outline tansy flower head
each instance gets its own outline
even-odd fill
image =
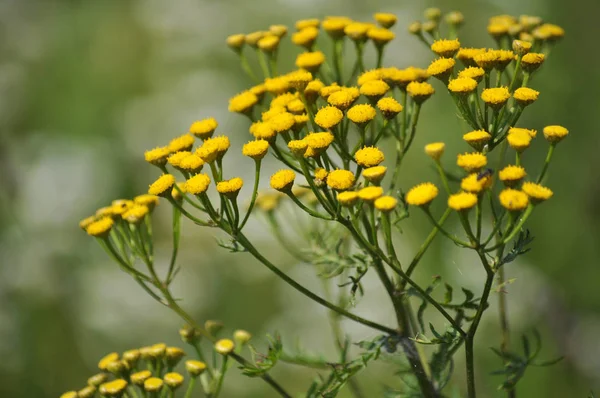
[[[313,52],[305,52],[298,55],[296,59],[295,65],[299,68],[301,68],[313,73],[317,72],[322,64],[324,63],[325,57],[323,53],[319,51]]]
[[[319,132],[313,133],[308,134],[305,138],[309,148],[313,150],[317,154],[319,154],[326,150],[333,141],[335,136],[329,132]]]
[[[206,174],[197,174],[186,181],[184,187],[186,192],[191,194],[196,195],[202,194],[206,192],[211,182],[210,177]]]
[[[532,47],[532,43],[520,40],[513,40],[512,44],[512,48],[515,53],[522,56],[526,54],[530,51]]]
[[[532,72],[538,69],[543,63],[545,59],[545,55],[541,53],[528,53],[522,57],[521,62],[522,67],[524,71],[528,72]]]
[[[445,148],[445,143],[441,142],[434,142],[436,143],[431,143],[426,145],[424,149],[426,154],[432,158],[433,159],[437,161],[440,159],[444,152]]]
[[[371,105],[367,104],[360,104],[354,106],[348,110],[347,115],[348,119],[349,119],[353,122],[359,126],[364,126],[374,119],[376,115],[376,111]]]
[[[267,121],[271,117],[281,112],[285,111],[285,107],[292,101],[298,98],[297,94],[293,93],[284,93],[277,96],[271,100],[270,105],[270,111],[272,110],[271,114],[265,117],[266,111],[262,116],[263,121]]]
[[[539,92],[530,88],[524,87],[516,89],[513,95],[518,104],[522,106],[526,106],[534,102],[538,99]]]
[[[458,39],[450,40],[445,39],[441,39],[433,42],[431,46],[431,50],[441,57],[448,58],[452,58],[456,54],[460,47],[460,43]]]
[[[385,97],[378,100],[376,105],[382,114],[386,119],[393,119],[396,115],[402,111],[402,105],[398,101],[391,97]]]
[[[472,66],[465,69],[464,69],[458,73],[458,77],[461,78],[469,78],[473,79],[478,82],[480,82],[484,76],[485,72],[482,68],[478,67],[474,67]]]
[[[367,37],[372,40],[376,47],[381,48],[395,38],[395,34],[391,31],[387,29],[383,28],[372,28],[367,31]]]
[[[152,195],[163,196],[163,197],[167,196],[172,188],[176,181],[174,176],[170,174],[164,174],[158,178],[155,182],[150,185],[148,190],[148,194]]]
[[[300,69],[287,74],[287,78],[290,85],[296,89],[300,91],[304,90],[308,84],[312,81],[313,77],[311,73],[305,70]]]
[[[287,112],[283,112],[276,115],[269,119],[268,123],[276,133],[284,133],[291,129],[295,123],[295,119],[293,114]]]
[[[259,160],[265,157],[268,151],[269,147],[269,142],[262,140],[254,140],[256,141],[251,141],[243,145],[242,154],[251,158],[255,160]]]
[[[385,213],[392,211],[396,208],[398,202],[397,199],[391,196],[382,196],[375,200],[374,204],[375,208]]]
[[[491,88],[483,90],[481,97],[484,102],[490,106],[495,109],[499,109],[507,102],[510,97],[510,93],[507,87],[501,87],[497,88]]]
[[[477,86],[477,81],[471,78],[465,77],[453,79],[449,81],[448,86],[449,91],[458,94],[467,94],[471,93],[476,90]]]
[[[507,139],[509,145],[516,151],[520,153],[529,147],[532,137],[527,132],[519,131],[508,134]]]
[[[483,48],[460,48],[457,53],[456,56],[465,66],[470,67],[476,66],[475,57],[480,54],[484,53],[486,50]]]
[[[140,223],[149,212],[148,206],[140,205],[135,205],[129,209],[123,214],[122,218],[131,224],[136,224]]]
[[[526,176],[526,172],[524,168],[520,166],[509,165],[499,171],[499,178],[506,186],[511,187],[515,186]]]
[[[522,191],[529,196],[530,199],[533,204],[538,204],[552,197],[554,193],[550,189],[539,184],[531,182],[525,182],[522,186]]]
[[[114,223],[113,219],[110,217],[103,217],[98,220],[93,222],[88,225],[85,229],[88,235],[96,237],[103,238],[107,237]],[[102,364],[102,361],[99,363]]]
[[[418,185],[409,190],[405,197],[406,201],[409,205],[418,206],[427,206],[438,194],[438,189],[433,183],[427,182]]]
[[[189,134],[184,134],[184,135],[177,137],[170,141],[168,147],[170,152],[172,153],[180,151],[188,151],[192,148],[194,141],[193,137]]]
[[[438,22],[441,18],[441,11],[439,8],[433,7],[429,7],[431,8],[427,8],[424,12],[424,15],[427,20],[434,21]]]
[[[499,58],[499,54],[494,50],[487,50],[475,55],[473,59],[478,67],[480,67],[486,71],[490,71],[495,67],[497,63]]]
[[[340,204],[341,205],[345,207],[350,207],[354,205],[358,199],[358,193],[353,191],[346,191],[338,193],[337,198],[337,199]]]
[[[465,170],[470,173],[479,171],[480,170],[487,165],[487,160],[486,156],[480,153],[476,152],[477,153],[471,153],[459,154],[457,157],[457,165]]]
[[[464,20],[464,16],[461,12],[455,11],[453,11],[446,14],[445,19],[446,21],[449,25],[457,27],[463,24]]]
[[[264,80],[265,90],[275,95],[283,94],[291,89],[291,86],[286,76],[279,76],[271,78],[267,78]]]
[[[429,34],[433,37],[435,36],[434,32],[438,29],[438,25],[439,26],[437,21],[426,21],[421,25],[422,31],[423,31]],[[413,27],[414,23],[410,26],[409,27],[409,31],[413,31],[411,30]]]
[[[131,208],[134,204],[134,202],[130,200],[122,199],[118,199],[120,200],[115,200],[111,203],[112,209],[112,213],[115,215],[121,215],[126,211]]]
[[[191,153],[190,151],[180,151],[170,155],[167,160],[169,164],[177,168],[179,168],[181,161],[192,154]]]
[[[299,115],[294,115],[295,122],[294,126],[292,130],[295,132],[300,132],[306,125],[309,119],[309,118],[308,114],[303,114]]]
[[[375,13],[373,16],[376,22],[379,24],[383,27],[388,29],[392,27],[397,21],[397,16],[391,13]]]
[[[96,392],[96,387],[87,385],[89,386],[87,386],[77,391],[76,395],[75,395],[70,398],[91,398],[95,396]],[[69,397],[64,397],[67,398]]]
[[[95,216],[99,219],[105,217],[113,217],[114,215],[112,206],[108,206],[100,208],[96,211]]]
[[[257,96],[259,102],[261,101],[264,96],[265,92],[266,92],[266,88],[264,84],[259,84],[252,87],[247,91],[249,91],[253,94]]]
[[[509,25],[508,25],[501,23],[492,23],[487,26],[487,30],[488,32],[493,38],[498,39],[508,34],[509,30]]]
[[[385,166],[373,166],[375,167],[370,167],[363,170],[362,175],[365,179],[373,184],[378,185],[384,177],[386,173],[387,169]]]
[[[226,42],[228,46],[229,47],[236,52],[238,52],[241,50],[245,43],[245,35],[243,34],[235,34],[227,37]]]
[[[325,87],[324,83],[319,80],[320,79],[316,79],[310,82],[309,82],[304,91],[304,94],[306,99],[308,103],[313,103],[317,99],[320,94],[321,89]]]
[[[320,95],[323,99],[327,100],[330,95],[343,89],[342,88],[341,86],[340,86],[335,82],[331,84],[332,85],[322,87],[320,91]]]
[[[416,82],[412,82],[408,84],[406,90],[410,97],[418,104],[422,103],[434,94],[435,90],[429,83],[423,82],[422,83]]]
[[[462,179],[461,184],[461,189],[467,192],[473,193],[477,194],[490,187],[492,180],[491,176],[487,175],[482,177],[479,173],[473,173],[468,176]]]
[[[363,147],[355,153],[354,157],[357,163],[361,166],[367,168],[379,165],[385,159],[384,155],[382,151],[375,147]]]
[[[243,181],[240,177],[235,177],[229,180],[225,180],[218,182],[216,188],[219,193],[233,199],[237,196],[243,185]]]
[[[287,104],[287,110],[295,116],[302,114],[304,114],[306,110],[304,103],[300,99],[296,99]]]
[[[322,128],[326,129],[330,129],[334,127],[342,121],[343,117],[343,113],[338,108],[331,106],[327,106],[320,109],[315,116],[315,123]]]
[[[79,222],[79,227],[84,230],[86,230],[87,227],[94,222],[97,221],[97,217],[95,215],[93,216],[87,217]]]
[[[312,26],[310,26],[292,34],[291,39],[293,43],[297,45],[305,48],[310,51],[314,44],[319,33],[319,29]]]
[[[447,83],[449,77],[453,69],[456,61],[452,58],[438,58],[431,63],[427,69],[427,73],[431,76],[434,76],[442,81]]]
[[[489,18],[489,24],[502,24],[507,25],[509,26],[517,23],[517,18],[511,15],[503,14],[501,15],[496,15]]]
[[[557,125],[552,125],[544,127],[543,132],[545,139],[551,143],[558,143],[568,135],[569,131],[565,127]]]
[[[249,130],[252,135],[258,140],[265,140],[270,141],[276,137],[276,133],[272,127],[268,122],[255,122],[250,126]]]
[[[320,24],[320,20],[315,18],[311,19],[308,19],[300,20],[295,23],[295,28],[299,31],[308,27],[313,27],[318,28]]]
[[[192,377],[196,377],[203,373],[206,370],[207,366],[205,363],[197,360],[189,360],[185,362],[185,366],[187,371]]]
[[[474,207],[477,203],[478,199],[476,195],[472,193],[466,192],[459,192],[461,193],[451,195],[448,199],[447,203],[449,208],[458,211],[466,211]]]
[[[100,360],[98,364],[98,368],[101,370],[106,370],[109,363],[119,360],[119,354],[115,352],[113,352],[106,355],[102,358]]]
[[[338,169],[330,172],[327,178],[327,185],[331,188],[338,191],[344,191],[349,189],[353,186],[355,181],[355,177],[353,173],[347,170]]]
[[[235,344],[232,340],[228,339],[221,339],[216,342],[214,347],[216,352],[222,355],[227,355],[231,353],[234,349],[235,348]]]
[[[535,138],[537,134],[537,131],[532,129],[519,128],[515,127],[511,127],[508,132],[508,134],[510,134],[518,132],[524,132],[530,135],[532,137],[530,138]]]
[[[360,189],[358,192],[358,196],[361,200],[372,203],[383,195],[383,188],[379,186],[371,186]]]
[[[472,147],[477,151],[481,151],[484,147],[491,139],[491,135],[484,130],[477,130],[469,132],[463,135],[463,139]]]
[[[360,88],[360,94],[361,94],[368,98],[371,102],[375,103],[388,92],[390,88],[389,85],[382,80],[372,80],[364,83]]]
[[[168,157],[171,152],[167,146],[163,147],[158,147],[151,150],[145,152],[144,155],[146,162],[150,163],[157,166],[162,166],[166,164]]]
[[[316,168],[314,174],[315,181],[316,180],[323,182],[326,180],[328,174],[327,170],[326,170],[322,168]]]
[[[352,40],[356,42],[363,42],[366,40],[367,36],[366,37],[367,32],[371,27],[371,25],[364,23],[358,22],[354,22],[349,24],[344,28],[344,32],[346,36],[347,36]]]
[[[565,32],[563,28],[559,26],[554,24],[549,24],[547,23],[542,25],[537,28],[532,32],[534,37],[540,40],[546,40],[552,42],[557,41],[563,37],[564,37]]]
[[[163,378],[165,383],[171,390],[175,390],[183,384],[184,378],[182,375],[176,372],[170,372],[165,374]]]
[[[358,90],[350,90],[343,88],[331,94],[327,98],[327,102],[331,105],[341,110],[345,110],[351,106],[355,102],[359,95]]]
[[[257,45],[259,49],[266,53],[271,53],[275,51],[278,47],[280,41],[279,37],[273,34],[267,34],[261,38],[258,42]]]
[[[258,43],[259,40],[265,36],[268,32],[262,31],[257,31],[245,35],[245,43],[255,48],[257,47]]]
[[[506,188],[499,194],[499,198],[501,205],[505,208],[510,211],[522,211],[528,206],[529,202],[528,196],[524,192],[510,188]]]
[[[304,138],[300,140],[292,140],[288,142],[288,147],[293,154],[299,156],[303,156],[305,153],[308,147],[308,141]]]
[[[284,169],[280,170],[271,176],[270,180],[270,184],[272,188],[282,192],[290,191],[294,183],[295,177],[296,176],[295,172],[291,170]]]
[[[99,389],[100,395],[105,395],[113,397],[118,397],[123,393],[127,386],[127,381],[121,379],[117,379],[100,385]]]
[[[163,387],[164,383],[163,380],[157,377],[150,377],[144,381],[144,390],[147,392],[156,392],[160,391]]]
[[[181,160],[179,164],[179,169],[187,171],[191,173],[197,173],[201,171],[204,164],[204,162],[197,154],[191,154]]]
[[[250,114],[253,108],[258,102],[258,97],[250,91],[245,91],[233,97],[229,101],[229,106],[228,108],[230,112],[245,114]]]
[[[217,158],[219,154],[219,142],[212,138],[204,141],[203,145],[196,150],[195,154],[201,158],[205,163],[210,163],[214,162]]]
[[[345,28],[348,24],[352,23],[352,20],[346,17],[328,17],[324,20],[323,20],[321,25],[324,30],[334,39],[338,39],[343,37]]]
[[[497,56],[496,62],[494,66],[497,70],[502,71],[515,59],[515,55],[512,51],[508,50],[494,50],[494,51]]]
[[[357,83],[360,87],[368,81],[377,80],[381,80],[383,79],[383,75],[381,69],[374,69],[372,70],[368,70],[364,72],[358,77],[357,82]]]
[[[286,35],[288,30],[287,26],[279,24],[275,25],[271,25],[269,28],[270,33],[279,37],[282,37]]]

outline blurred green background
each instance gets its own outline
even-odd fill
[[[539,101],[526,111],[519,125],[540,130],[547,124],[567,125],[572,134],[559,147],[547,181],[556,196],[533,215],[529,226],[536,238],[533,250],[506,269],[515,282],[507,288],[513,340],[535,327],[541,331],[545,342],[542,358],[566,357],[553,368],[532,368],[519,387],[519,397],[584,397],[592,388],[600,389],[600,266],[599,137],[596,111],[600,110],[598,65],[600,54],[591,47],[600,33],[596,19],[600,2],[547,0],[469,0],[429,2],[283,0],[279,1],[125,0],[82,1],[68,0],[4,0],[0,2],[0,368],[0,397],[55,397],[66,390],[82,387],[103,354],[162,341],[181,345],[177,331],[182,322],[147,296],[77,226],[78,221],[113,199],[140,194],[159,173],[143,161],[143,152],[184,132],[192,121],[214,115],[237,149],[248,137],[246,120],[226,112],[228,98],[248,86],[234,54],[223,43],[228,34],[264,29],[275,22],[292,26],[295,19],[343,14],[359,20],[370,20],[373,11],[386,11],[398,14],[397,37],[389,49],[385,65],[425,67],[433,57],[405,29],[429,5],[464,12],[466,19],[460,41],[469,46],[492,46],[485,32],[488,17],[498,14],[536,14],[565,28],[567,34],[531,85],[542,93]],[[231,330],[244,327],[254,335],[258,346],[264,347],[264,335],[279,329],[290,348],[298,343],[308,350],[334,355],[325,311],[277,280],[248,256],[231,254],[218,247],[210,232],[200,231],[185,223],[181,257],[182,271],[173,289],[197,320],[220,319]],[[439,94],[425,106],[416,148],[434,139],[447,141],[449,155],[466,149],[459,136],[466,131],[456,120],[449,98],[439,89]],[[440,239],[426,257],[420,277],[423,282],[438,273],[454,283],[477,288],[483,275],[473,260]],[[482,397],[503,397],[495,388],[501,380],[488,374],[502,365],[487,347],[499,345],[494,293],[477,342],[478,385]],[[252,222],[250,235],[288,272],[319,292],[319,284],[310,268],[296,264],[275,246],[259,222]],[[225,397],[273,397],[261,381],[232,375],[224,392]],[[435,175],[421,152],[415,149],[406,164],[402,189]],[[274,373],[291,391],[302,392],[315,374],[285,364]],[[417,215],[409,220],[402,246],[407,258],[415,251],[430,227]],[[387,304],[378,292],[362,301],[356,311],[386,323]],[[370,396],[380,396],[379,380],[398,387],[400,383],[384,377],[385,366],[376,367],[383,372],[364,373],[358,379]],[[546,144],[538,137],[524,164],[538,171],[545,154]],[[233,155],[230,173],[247,176],[248,163]],[[343,323],[356,339],[372,337],[374,333],[354,324]],[[157,212],[158,229],[169,229],[169,212],[166,205]],[[169,255],[169,236],[165,232],[157,244],[164,257]],[[284,64],[291,65],[295,56],[288,44]],[[453,384],[462,384],[463,373],[460,365]],[[367,289],[378,290],[376,283],[367,281]]]

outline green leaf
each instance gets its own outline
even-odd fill
[[[444,298],[444,302],[445,304],[449,304],[452,300],[453,296],[453,288],[447,283],[445,283],[445,288],[446,290]]]

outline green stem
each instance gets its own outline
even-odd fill
[[[556,145],[555,143],[551,143],[549,148],[545,159],[544,164],[542,171],[536,181],[539,185],[542,182],[545,175],[548,169],[551,159],[553,155],[554,149]]]
[[[451,234],[444,230],[437,222],[433,217],[433,216],[429,210],[430,209],[423,208],[424,211],[434,226],[445,236],[450,239],[458,245],[464,247],[471,248],[473,247],[471,243],[466,242]]]
[[[167,275],[166,279],[166,283],[170,284],[176,262],[180,240],[181,218],[181,213],[177,207],[173,207],[172,224],[173,243],[172,252]]]
[[[434,227],[424,242],[419,249],[417,253],[409,265],[406,272],[407,276],[411,277],[410,276],[418,264],[421,258],[429,247],[440,230],[438,227]],[[436,224],[442,226],[453,210],[448,207]]]
[[[254,181],[253,192],[250,204],[247,210],[247,212],[242,222],[239,227],[240,232],[242,230],[248,220],[253,209],[258,195],[258,190],[260,178],[261,159],[255,160],[255,172]]]

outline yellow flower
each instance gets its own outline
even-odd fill
[[[385,166],[373,166],[375,167],[370,167],[365,169],[362,173],[362,176],[368,181],[376,185],[378,185],[380,182],[384,177],[386,173],[387,169]]]
[[[495,109],[499,109],[507,102],[510,97],[510,93],[507,87],[501,87],[497,88],[491,88],[483,90],[481,97],[484,102],[490,106]]]
[[[266,91],[275,95],[279,95],[284,93],[290,90],[291,86],[286,76],[279,76],[271,78],[266,78],[264,81]]]
[[[381,26],[388,29],[394,25],[397,21],[397,19],[396,15],[389,13],[375,13],[373,17]]]
[[[487,30],[490,35],[495,38],[498,39],[508,34],[509,28],[509,26],[505,24],[501,23],[492,23],[487,26]]]
[[[306,87],[304,91],[305,99],[306,97],[307,102],[311,103],[315,102],[318,97],[319,96],[321,91],[325,86],[319,79],[314,79],[316,80],[311,81]]]
[[[276,115],[269,119],[268,123],[276,133],[284,133],[291,129],[295,123],[295,119],[293,114],[287,112],[283,112]]]
[[[517,185],[527,174],[524,168],[520,166],[509,165],[499,171],[499,178],[505,185],[509,187],[513,187]]]
[[[345,27],[353,21],[346,17],[328,17],[324,20],[323,20],[321,25],[324,30],[334,39],[338,39],[343,37]]]
[[[558,143],[568,135],[569,131],[565,127],[557,125],[552,125],[544,127],[543,132],[545,139],[551,143]]]
[[[372,80],[364,83],[360,88],[360,94],[361,94],[368,98],[371,102],[375,103],[377,101],[387,93],[390,89],[389,85],[382,80]]]
[[[185,365],[186,369],[190,375],[190,376],[195,377],[199,376],[201,374],[206,370],[207,366],[205,363],[198,360],[189,360],[184,363],[186,364]]]
[[[330,95],[338,91],[342,90],[342,87],[341,87],[335,82],[331,84],[332,85],[322,87],[320,91],[319,92],[320,96],[324,99],[327,100]]]
[[[499,194],[499,198],[501,205],[505,208],[510,211],[521,211],[525,209],[529,204],[529,200],[528,196],[524,192],[510,188],[506,188]]]
[[[484,130],[476,130],[470,132],[463,135],[463,139],[472,147],[477,151],[481,151],[486,144],[490,141],[491,137],[489,133]]]
[[[324,181],[326,180],[328,174],[327,170],[326,170],[322,168],[316,168],[314,174],[315,180]]]
[[[256,141],[251,141],[243,145],[242,154],[251,158],[255,160],[259,160],[265,157],[268,151],[269,147],[269,142],[262,140],[254,140]]]
[[[229,101],[229,111],[232,112],[244,114],[249,114],[252,110],[254,106],[258,103],[258,97],[250,91],[245,91],[233,97]]]
[[[478,82],[480,82],[484,76],[485,75],[485,71],[481,68],[479,67],[475,67],[471,66],[459,72],[458,75],[459,78],[469,78],[473,79]]]
[[[354,22],[349,24],[344,28],[344,32],[346,36],[347,36],[352,40],[358,42],[364,42],[366,39],[367,32],[371,27],[371,25],[364,23],[358,22]]]
[[[310,51],[312,48],[318,36],[319,32],[318,28],[310,26],[292,34],[291,39],[293,43],[300,46],[305,48]]]
[[[515,55],[512,51],[508,50],[494,50],[497,56],[496,62],[494,66],[497,70],[502,71],[514,60],[515,60]]]
[[[296,176],[295,172],[291,170],[284,169],[280,170],[271,176],[270,180],[270,184],[272,188],[277,190],[283,192],[289,191],[292,187],[294,183],[295,177]]]
[[[133,350],[128,350],[124,352],[122,356],[125,361],[132,367],[136,364],[140,357],[140,351],[137,349],[131,349]]]
[[[288,146],[288,147],[292,153],[298,156],[303,156],[305,153],[308,147],[308,141],[304,138],[300,140],[293,140],[289,141]]]
[[[382,151],[375,147],[364,147],[355,153],[354,157],[357,163],[361,166],[367,168],[379,165],[385,159],[384,155]]]
[[[258,98],[258,101],[261,101],[266,91],[266,86],[263,84],[259,84],[252,87],[248,90]]]
[[[88,235],[96,237],[103,238],[107,237],[114,223],[113,219],[110,217],[103,217],[98,220],[91,223],[85,229]],[[104,362],[100,361],[99,367]]]
[[[269,32],[261,31],[257,31],[245,35],[245,43],[255,48],[257,47],[258,41],[268,33]]]
[[[173,187],[171,191],[171,197],[176,201],[180,201],[183,199],[183,195],[186,193],[185,188],[185,182],[177,182]]]
[[[374,204],[375,208],[381,211],[382,212],[387,212],[385,213],[392,211],[396,208],[398,200],[391,196],[382,196],[375,200]]]
[[[383,188],[379,186],[370,186],[360,189],[358,192],[358,197],[362,200],[368,202],[373,202],[377,199],[381,197],[383,194]]]
[[[432,36],[436,34],[434,33],[438,28],[438,23],[435,21],[425,21],[421,26],[423,31],[428,33]],[[414,22],[413,25],[409,26],[409,31],[411,31],[411,28],[414,29]]]
[[[433,183],[427,182],[418,185],[409,190],[405,197],[406,201],[409,205],[418,206],[425,206],[429,204],[438,194],[438,189]]]
[[[514,91],[513,96],[518,103],[523,106],[526,106],[534,102],[538,99],[539,93],[538,91],[526,87],[521,87]]]
[[[337,191],[344,191],[349,189],[353,186],[355,181],[355,177],[353,173],[347,170],[339,169],[330,172],[327,178],[327,185],[331,188]]]
[[[192,154],[190,151],[180,151],[170,155],[167,160],[169,164],[177,168],[179,168],[181,161]]]
[[[272,127],[269,123],[261,122],[255,122],[250,126],[249,130],[252,135],[258,140],[265,140],[269,141],[276,137],[276,133]]]
[[[301,99],[296,99],[292,101],[287,105],[287,110],[295,116],[297,116],[305,113],[306,109],[304,104]]]
[[[229,180],[225,180],[218,182],[216,188],[218,192],[233,199],[237,196],[243,185],[243,181],[240,177],[235,177]]]
[[[461,184],[461,189],[467,192],[474,193],[480,193],[484,190],[490,187],[492,180],[491,176],[487,175],[482,177],[477,173],[473,173],[468,176],[462,179]]]
[[[457,58],[462,61],[465,66],[473,67],[476,66],[475,57],[480,54],[486,52],[486,49],[482,48],[461,48],[456,55]]]
[[[452,58],[438,58],[431,63],[427,69],[427,73],[431,76],[433,76],[447,83],[448,78],[452,72],[456,61]]]
[[[234,349],[235,348],[235,344],[232,340],[228,339],[221,339],[216,342],[214,347],[216,352],[223,355],[227,355],[231,353]]]
[[[123,214],[122,218],[131,224],[137,224],[141,222],[148,213],[149,211],[148,207],[141,205],[135,205],[129,209]]]
[[[316,154],[320,154],[328,148],[334,140],[334,136],[329,132],[319,132],[313,133],[308,134],[305,138],[309,148],[311,148]]]
[[[206,192],[209,186],[211,181],[210,177],[206,174],[197,174],[186,181],[184,187],[186,192],[196,195],[202,194]]]
[[[331,105],[343,111],[350,107],[356,100],[358,98],[359,94],[358,90],[351,90],[343,88],[331,94],[327,97],[327,102]]]
[[[72,398],[91,398],[95,396],[96,392],[96,387],[88,385],[80,390],[73,396],[70,397]],[[64,398],[68,398],[69,397],[65,397]],[[63,398],[63,397],[62,395],[61,398]]]
[[[113,207],[111,206],[107,206],[101,208],[96,211],[95,216],[99,219],[103,217],[110,217],[114,216],[113,209]]]
[[[316,124],[325,129],[330,129],[334,127],[340,123],[343,118],[343,113],[338,108],[331,106],[327,106],[320,109],[315,116],[314,120]]]
[[[297,93],[284,93],[278,95],[270,101],[270,110],[262,114],[263,121],[267,121],[271,117],[281,112],[285,111],[285,107],[291,102],[299,98]]]
[[[453,11],[449,13],[448,13],[445,18],[447,23],[452,26],[456,26],[457,27],[463,24],[464,20],[464,15],[461,13],[457,11]]]
[[[179,168],[192,173],[196,173],[201,171],[205,162],[196,154],[190,154],[190,155],[182,159],[179,164]]]
[[[537,131],[532,129],[528,129],[522,128],[511,127],[508,132],[508,134],[511,134],[517,132],[524,132],[530,135],[532,137],[530,138],[535,138],[537,134]]]
[[[97,221],[97,217],[95,215],[93,216],[87,217],[79,222],[79,227],[84,230],[86,230],[87,227],[94,222]]]
[[[144,390],[147,392],[157,392],[161,390],[164,384],[163,380],[157,377],[150,377],[144,381]]]
[[[347,115],[348,119],[349,119],[356,124],[360,126],[364,126],[374,119],[376,115],[376,111],[371,105],[367,104],[360,104],[354,106],[348,110]]]
[[[177,389],[179,387],[183,384],[184,378],[182,375],[176,372],[170,372],[166,374],[165,374],[163,379],[164,379],[165,384],[173,390]]]
[[[406,90],[410,97],[418,104],[422,103],[434,94],[435,90],[429,83],[423,82],[422,83],[418,82],[412,82],[407,85]]]
[[[245,35],[243,34],[235,34],[227,37],[226,42],[228,46],[232,49],[237,52],[242,48],[245,43]]]
[[[302,114],[300,115],[296,115],[294,116],[295,122],[293,129],[294,132],[300,132],[306,125],[310,117],[306,114]]]
[[[424,12],[424,15],[427,20],[434,21],[439,21],[441,17],[441,11],[439,8],[433,7],[429,7],[431,8],[427,8]]]
[[[486,71],[492,70],[496,65],[499,59],[499,54],[494,50],[486,50],[474,56],[474,60],[476,65],[480,67]]]
[[[529,147],[532,137],[527,132],[517,131],[508,134],[507,139],[509,146],[515,150],[520,153]]]
[[[470,209],[476,205],[478,200],[477,195],[467,192],[459,192],[461,193],[451,195],[448,199],[447,203],[449,208],[458,211],[466,211]]]
[[[284,25],[279,24],[277,25],[272,25],[269,27],[269,31],[270,33],[279,37],[283,37],[284,36],[287,34],[288,28]]]
[[[530,51],[532,47],[532,43],[520,40],[513,40],[512,44],[512,48],[515,53],[522,56],[526,54]]]
[[[554,193],[550,189],[539,184],[531,182],[525,182],[522,186],[522,190],[529,197],[533,204],[538,204],[552,197]]]
[[[383,28],[372,28],[367,31],[367,37],[372,40],[376,47],[381,48],[389,42],[395,38],[395,34],[391,31],[387,29]]]
[[[121,199],[117,199],[119,200],[115,200],[111,203],[112,209],[112,214],[115,215],[121,215],[126,211],[134,205],[133,201],[129,200]]]
[[[210,138],[213,134],[215,130],[218,126],[218,122],[213,118],[209,118],[194,122],[190,127],[189,132],[199,138],[204,139]]]
[[[456,54],[460,47],[460,43],[458,39],[451,40],[445,39],[440,39],[433,42],[431,46],[431,50],[441,57],[446,58],[452,58]]]
[[[217,158],[219,154],[219,142],[215,138],[211,138],[204,141],[203,145],[196,150],[195,153],[198,156],[206,163],[210,163],[214,162]]]
[[[425,148],[425,153],[433,159],[437,161],[440,159],[444,152],[445,148],[445,143],[441,142],[434,142],[436,143],[431,143],[426,145]]]
[[[309,83],[314,79],[311,73],[305,70],[300,69],[295,71],[291,72],[286,75],[288,81],[291,86],[299,91],[304,90]]]
[[[175,183],[175,177],[170,174],[164,174],[158,178],[155,182],[150,185],[148,190],[148,194],[152,195],[163,196],[163,197],[167,196]]]
[[[472,172],[476,172],[480,170],[487,165],[487,160],[486,156],[480,153],[476,152],[477,153],[471,153],[459,154],[457,157],[457,165],[465,170],[470,173]]]
[[[382,114],[386,119],[392,119],[399,113],[403,110],[402,105],[392,97],[385,97],[378,100],[376,105]]]
[[[545,55],[541,53],[528,53],[522,57],[521,61],[521,65],[524,71],[528,72],[532,72],[538,69],[543,63],[545,59]]]
[[[476,90],[477,86],[477,81],[471,78],[465,77],[460,78],[450,80],[448,84],[448,89],[452,92],[458,94],[467,94],[471,93]]]
[[[552,41],[550,42],[556,41],[564,37],[565,32],[563,28],[559,26],[554,24],[550,24],[546,23],[538,27],[532,32],[535,38],[542,40]]]
[[[318,19],[303,19],[305,20],[300,20],[295,23],[295,28],[299,31],[308,27],[313,27],[318,28],[320,24],[320,20]]]
[[[184,134],[184,135],[177,137],[170,141],[168,148],[171,153],[182,151],[188,151],[192,148],[194,141],[193,137],[189,134]]]
[[[170,152],[169,148],[165,146],[166,147],[158,147],[151,150],[145,152],[144,154],[146,162],[150,163],[157,166],[161,166],[166,164],[167,158],[169,156]]]
[[[338,193],[337,198],[337,199],[340,204],[341,205],[345,207],[350,207],[354,205],[358,199],[358,193],[353,191],[346,191]]]
[[[90,377],[87,381],[88,385],[92,386],[97,387],[108,380],[108,374],[104,373],[99,373]]]
[[[381,69],[374,69],[372,70],[368,70],[364,72],[358,77],[357,82],[358,85],[361,86],[367,82],[369,81],[376,80],[382,80],[383,77]]]
[[[296,59],[295,65],[299,68],[301,68],[313,73],[317,72],[322,64],[324,63],[325,59],[324,54],[320,51],[313,52],[305,52],[298,55]]]
[[[100,385],[99,390],[100,394],[110,396],[120,396],[126,388],[128,383],[122,379],[117,379],[110,382],[105,383]]]

